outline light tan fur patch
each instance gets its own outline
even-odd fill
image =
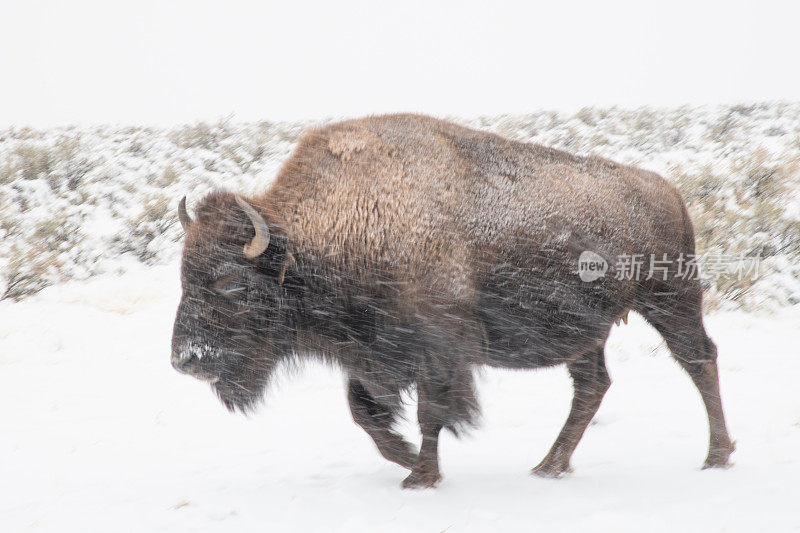
[[[391,154],[391,147],[387,145],[374,133],[364,130],[351,130],[347,131],[338,131],[331,134],[328,145],[329,150],[343,161],[347,161],[355,154],[359,152],[366,151],[381,154]]]

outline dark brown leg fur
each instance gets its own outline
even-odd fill
[[[558,477],[571,470],[570,465],[570,459],[591,420],[596,413],[611,382],[605,366],[603,346],[568,364],[568,368],[573,381],[574,395],[570,413],[560,433],[548,454],[539,465],[532,470],[533,474],[544,477]]]
[[[351,379],[348,385],[348,400],[354,421],[365,430],[374,441],[379,451],[384,458],[406,468],[411,469],[417,459],[417,453],[413,446],[392,429],[392,425],[395,419],[395,411],[375,400],[359,381]]]
[[[729,465],[729,457],[734,450],[734,446],[727,429],[720,395],[716,345],[708,336],[703,325],[702,314],[702,293],[698,282],[690,279],[686,285],[671,293],[664,292],[644,305],[640,311],[664,339],[673,356],[689,375],[700,393],[708,415],[710,439],[708,455],[703,468],[724,467]]]

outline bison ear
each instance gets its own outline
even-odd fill
[[[292,253],[287,251],[283,264],[278,277],[278,284],[283,285],[284,280],[287,269],[295,264],[295,259]]]

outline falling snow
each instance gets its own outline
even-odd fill
[[[0,513],[5,531],[195,530],[401,531],[502,530],[529,528],[608,531],[788,530],[800,526],[796,508],[800,470],[800,397],[793,393],[800,370],[800,314],[794,308],[765,319],[741,312],[717,313],[707,318],[708,330],[718,345],[723,398],[737,450],[730,470],[700,471],[707,444],[707,426],[701,400],[687,376],[670,357],[659,336],[634,314],[627,326],[615,328],[606,348],[613,385],[572,460],[575,472],[557,481],[531,477],[528,470],[544,456],[568,411],[572,388],[564,368],[531,372],[483,371],[478,378],[483,414],[481,428],[462,440],[442,435],[442,460],[446,478],[435,491],[409,493],[398,486],[406,471],[380,458],[367,435],[351,422],[340,374],[316,364],[279,381],[255,416],[230,415],[209,392],[208,385],[179,375],[170,368],[168,350],[175,309],[180,295],[177,265],[147,268],[132,266],[124,276],[108,275],[52,287],[20,303],[0,302],[0,400],[5,406],[0,453]],[[401,430],[410,439],[419,442],[411,409]]]

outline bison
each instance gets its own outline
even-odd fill
[[[719,391],[716,347],[703,328],[701,286],[697,276],[681,275],[681,259],[694,255],[693,227],[677,188],[656,174],[596,157],[580,157],[541,145],[518,142],[426,116],[402,114],[345,121],[306,131],[266,192],[246,198],[225,191],[212,192],[200,201],[191,219],[183,198],[177,211],[185,232],[181,277],[182,293],[172,337],[172,366],[208,383],[228,410],[249,411],[261,400],[276,366],[286,359],[317,358],[340,367],[347,377],[347,396],[354,420],[370,435],[383,457],[411,470],[402,487],[433,487],[440,481],[437,445],[443,427],[456,433],[473,424],[478,410],[473,381],[474,366],[526,369],[566,364],[575,386],[571,411],[552,448],[533,473],[554,478],[570,470],[570,458],[611,383],[604,363],[604,344],[613,325],[632,310],[642,315],[659,333],[700,392],[708,415],[711,439],[705,467],[725,467],[734,448],[727,431]],[[422,441],[419,451],[394,430],[401,408],[401,392],[416,388]],[[661,270],[633,275],[617,263],[620,256],[658,258]],[[579,258],[587,253],[597,267],[592,276],[580,276]]]

